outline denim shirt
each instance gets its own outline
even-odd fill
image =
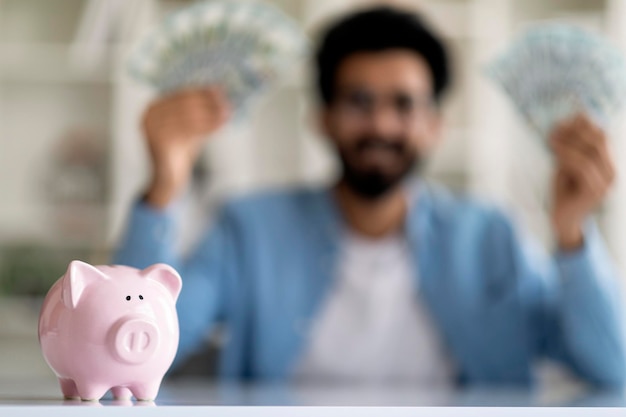
[[[410,205],[404,228],[416,267],[415,294],[425,305],[459,372],[459,384],[501,384],[530,385],[533,381],[533,365],[538,358],[553,358],[567,365],[574,373],[595,386],[622,387],[626,379],[626,354],[618,275],[594,224],[588,223],[583,247],[573,252],[548,254],[523,238],[510,219],[499,209],[421,182],[416,203]],[[128,224],[114,259],[115,263],[142,268],[161,261],[176,267],[183,277],[183,288],[177,304],[181,335],[175,365],[205,345],[206,336],[216,322],[225,323],[228,338],[220,359],[220,375],[227,379],[283,380],[289,378],[307,343],[311,325],[332,286],[343,221],[330,190],[302,188],[260,193],[230,201],[222,206],[214,223],[188,258],[180,259],[175,252],[179,219],[173,207],[158,211],[138,201],[131,210]]]

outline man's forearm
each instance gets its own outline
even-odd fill
[[[586,233],[583,246],[576,251],[562,252],[557,255],[557,265],[561,276],[560,313],[566,346],[572,357],[578,372],[590,383],[605,387],[623,386],[626,381],[626,348],[624,343],[623,322],[621,311],[621,293],[618,288],[619,278],[608,254],[594,226],[591,231]]]
[[[177,232],[177,222],[173,207],[162,210],[157,210],[142,202],[138,202],[132,207],[126,229],[123,234],[117,249],[114,254],[113,263],[131,266],[138,268],[144,268],[152,264],[161,262],[176,266],[176,260],[174,254],[174,248]]]

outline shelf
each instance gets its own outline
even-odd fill
[[[56,0],[52,1],[40,0],[0,0],[0,42],[15,42],[21,44],[35,42],[47,42],[68,43],[73,40],[82,16],[84,8],[89,2],[85,0]]]
[[[108,47],[104,52],[103,64],[98,63],[91,66],[81,65],[81,61],[77,57],[76,49],[72,45],[48,43],[34,43],[26,44],[0,43],[0,55],[2,59],[0,63],[0,82],[22,82],[27,83],[48,82],[71,83],[115,83],[115,72],[116,58],[120,53],[122,47]]]

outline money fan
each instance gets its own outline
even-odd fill
[[[501,86],[527,121],[544,140],[554,125],[577,112],[586,112],[600,125],[606,127],[624,105],[626,98],[626,65],[622,53],[613,45],[603,38],[576,27],[564,24],[551,23],[535,26],[520,37],[500,56],[487,67],[487,74]]]
[[[131,75],[164,93],[186,88],[219,85],[225,92],[236,114],[255,96],[277,81],[303,57],[307,48],[307,40],[299,26],[291,19],[275,7],[258,1],[228,0],[213,0],[199,2],[173,13],[143,39],[138,48],[131,56],[129,64]]]

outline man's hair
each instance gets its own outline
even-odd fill
[[[317,86],[319,90],[320,97],[325,104],[330,104],[334,98],[336,73],[341,63],[350,55],[361,52],[377,52],[392,49],[404,49],[413,51],[421,56],[427,63],[431,70],[433,82],[433,97],[438,103],[450,80],[448,57],[443,42],[418,15],[386,6],[380,6],[348,15],[331,25],[322,37],[315,56],[317,68]]]

